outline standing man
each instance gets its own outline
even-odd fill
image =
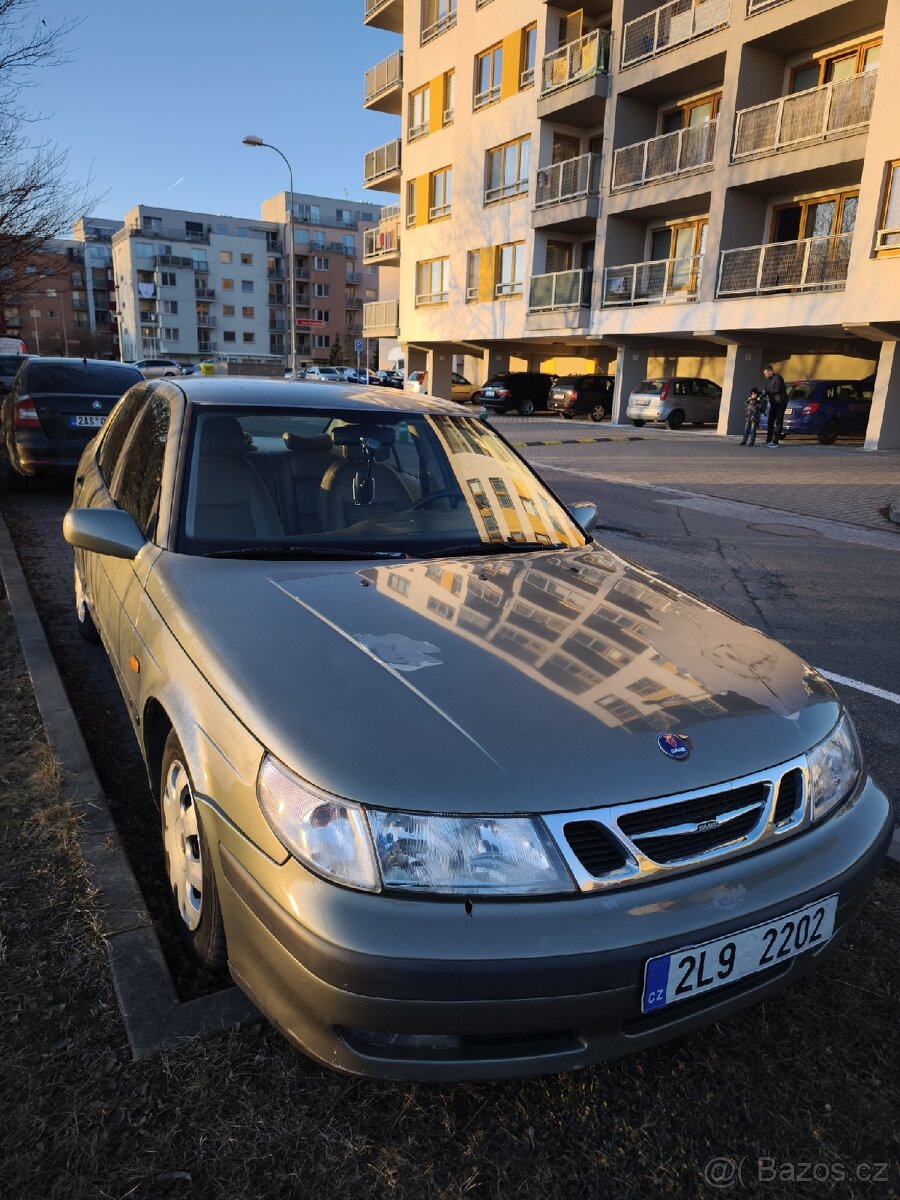
[[[772,365],[766,365],[763,370],[765,380],[763,391],[768,407],[766,446],[777,447],[783,432],[783,420],[787,404],[787,393],[783,377],[774,371]]]

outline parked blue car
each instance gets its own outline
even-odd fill
[[[783,424],[783,434],[815,434],[822,444],[833,444],[841,434],[850,433],[864,434],[867,426],[873,393],[872,379],[858,380],[809,380],[787,384],[788,401]],[[767,431],[767,414],[760,419],[760,428]]]

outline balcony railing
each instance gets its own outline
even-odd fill
[[[722,251],[721,255],[717,296],[759,295],[768,293],[843,289],[846,280],[853,233],[844,234],[804,239],[794,242],[781,242]]]
[[[544,57],[542,63],[541,98],[601,73],[609,73],[610,31],[598,29]]]
[[[529,302],[529,312],[545,312],[557,310],[577,309],[590,306],[592,272],[588,270],[570,270],[565,271],[532,276],[530,283]]]
[[[374,67],[366,71],[364,89],[364,105],[371,104],[386,93],[402,85],[402,51],[396,51]]]
[[[900,229],[879,229],[876,234],[876,249],[880,251],[890,249],[900,249]]]
[[[267,268],[267,279],[274,280],[285,280],[285,271],[281,268]]]
[[[138,238],[162,238],[168,241],[177,242],[185,242],[208,245],[210,241],[209,233],[202,231],[191,231],[169,227],[144,228],[137,224],[128,227],[128,232],[130,236]]]
[[[598,194],[600,189],[601,155],[589,153],[553,165],[540,168],[537,173],[535,207],[542,208]]]
[[[365,336],[395,336],[399,323],[399,303],[395,300],[390,301],[378,301],[366,303],[363,310],[363,326]],[[379,333],[382,329],[392,331],[384,334]]]
[[[159,254],[155,256],[157,265],[162,266],[190,268],[194,266],[193,260],[189,257],[177,256],[169,254]]]
[[[701,281],[702,256],[695,255],[671,259],[654,260],[641,263],[607,267],[604,271],[602,306],[607,307],[695,300]]]
[[[202,300],[215,300],[215,289],[195,287],[195,299]]]
[[[217,323],[216,318],[210,315],[203,315],[197,314],[196,319],[197,328],[215,328]]]
[[[159,314],[145,311],[141,311],[138,317],[139,323],[143,325],[154,324],[159,324]]]
[[[628,67],[657,55],[702,35],[727,26],[730,22],[731,0],[704,0],[696,5],[693,0],[674,0],[625,24],[623,36],[622,68]]]
[[[676,131],[617,149],[614,156],[611,191],[637,187],[711,167],[713,162],[718,121],[714,119],[703,124]]]
[[[428,24],[422,26],[420,44],[424,45],[447,30],[455,26],[457,18],[456,5],[456,0],[446,0],[447,5],[445,11],[436,15],[436,19]]]
[[[278,239],[274,239],[267,236],[266,241],[266,252],[274,254],[279,254],[283,253],[284,247],[283,242]]]
[[[354,271],[352,272],[347,272],[345,278],[346,284],[361,284],[363,281],[363,273]]]
[[[377,181],[400,172],[401,139],[395,139],[366,154],[364,164],[364,183],[368,186]]]
[[[870,118],[878,72],[871,70],[845,79],[783,97],[770,102],[737,111],[733,157],[738,160],[792,148],[806,143],[823,141],[865,128]]]
[[[365,260],[397,255],[399,251],[400,231],[400,219],[385,222],[381,222],[377,228],[367,229],[364,233],[364,247],[363,256]]]

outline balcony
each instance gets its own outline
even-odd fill
[[[737,111],[733,159],[739,161],[852,134],[867,129],[871,113],[878,72],[871,70],[848,78],[780,98],[774,101]]]
[[[363,307],[363,303],[360,299],[354,298],[347,298],[345,301],[345,312],[354,312],[361,311]]]
[[[634,188],[712,168],[717,131],[717,119],[702,124],[676,131],[617,149],[614,154],[613,171],[611,188],[613,192]]]
[[[191,268],[195,265],[190,257],[177,256],[169,254],[157,254],[155,258],[157,266]]]
[[[399,266],[400,226],[399,216],[391,220],[382,222],[375,228],[364,230],[363,262],[369,264]]]
[[[532,216],[532,227],[537,228],[552,228],[574,232],[590,232],[599,215],[600,207],[601,155],[589,153],[538,169],[536,182],[535,207]]]
[[[364,23],[371,27],[387,30],[396,33],[403,33],[403,0],[365,0]]]
[[[692,301],[696,299],[702,276],[702,256],[694,255],[604,268],[602,307],[631,306],[642,304]]]
[[[609,88],[609,61],[610,31],[598,29],[542,58],[541,86],[538,104],[538,116],[543,119],[550,118],[580,127],[586,127],[600,123],[603,118],[603,109]]]
[[[647,60],[696,38],[729,25],[732,0],[707,0],[695,6],[694,0],[673,0],[661,7],[629,22],[624,27],[621,65],[623,69]]]
[[[198,352],[202,354],[217,351],[218,345],[214,339],[202,339],[198,337]]]
[[[401,143],[399,137],[366,154],[364,162],[364,187],[387,191],[399,192],[401,188]]]
[[[141,311],[138,315],[138,322],[142,325],[152,325],[159,324],[159,314],[154,312]]]
[[[399,337],[399,304],[396,300],[365,303],[363,311],[363,336],[371,338],[375,337],[394,338]]]
[[[840,290],[845,287],[853,233],[804,239],[796,242],[783,242],[721,251],[717,297],[760,295],[782,292],[799,292]]]
[[[267,233],[266,240],[266,252],[273,254],[282,254],[284,251],[284,244],[280,239],[272,238]]]
[[[214,289],[203,287],[195,287],[195,299],[205,301],[214,300],[216,294]]]
[[[366,71],[364,87],[364,107],[368,109],[397,115],[401,114],[402,106],[403,74],[402,67],[402,51],[396,51],[374,67]]]
[[[129,236],[137,238],[161,238],[167,241],[176,242],[184,242],[208,245],[210,241],[209,234],[203,231],[188,231],[183,228],[179,229],[170,227],[144,228],[138,225],[133,225],[128,227]]]
[[[267,279],[272,280],[285,280],[285,272],[283,268],[267,268]]]
[[[283,319],[272,319],[270,318],[268,322],[268,330],[271,332],[285,332],[287,328],[287,322]]]
[[[196,322],[198,329],[211,328],[215,328],[217,323],[215,316],[196,314]]]
[[[361,272],[352,271],[346,273],[345,280],[347,284],[356,285],[363,283],[363,273]]]
[[[542,312],[589,307],[592,276],[592,272],[587,270],[571,270],[532,276],[530,283],[529,300],[529,313]]]

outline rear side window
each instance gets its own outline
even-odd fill
[[[789,400],[804,400],[809,398],[812,394],[814,390],[814,385],[806,383],[789,385],[787,389],[787,395]]]
[[[29,388],[34,393],[63,393],[71,395],[120,395],[134,383],[141,381],[140,371],[114,364],[68,364],[48,363],[32,360],[29,369]]]
[[[146,391],[132,389],[115,408],[108,421],[108,426],[104,431],[103,437],[98,456],[100,469],[107,486],[111,483],[121,450],[146,397]]]
[[[16,373],[20,367],[27,359],[23,356],[0,355],[0,375],[12,375]]]
[[[635,390],[640,393],[645,394],[652,394],[657,395],[661,394],[666,383],[666,380],[657,379],[659,380],[645,380]]]
[[[127,449],[112,497],[118,506],[131,514],[141,531],[150,538],[153,534],[158,505],[164,454],[170,419],[169,404],[158,390],[149,396]]]

